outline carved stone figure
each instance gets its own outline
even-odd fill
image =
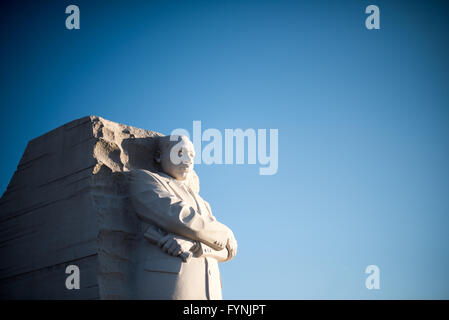
[[[184,136],[169,136],[159,138],[155,159],[160,171],[156,173],[141,169],[130,171],[130,196],[136,212],[148,229],[144,236],[149,242],[142,247],[137,269],[139,281],[138,288],[139,296],[155,299],[222,299],[221,284],[218,263],[232,259],[237,251],[237,243],[232,231],[213,216],[210,206],[189,183],[195,157],[193,144]]]

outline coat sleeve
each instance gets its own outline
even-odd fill
[[[228,227],[219,222],[200,215],[196,210],[174,194],[168,191],[166,187],[151,173],[145,170],[132,170],[130,173],[130,195],[132,203],[139,217],[145,221],[154,224],[167,231],[189,238],[193,240],[202,242],[216,250],[220,250],[225,248],[228,235]]]

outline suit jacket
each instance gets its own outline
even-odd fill
[[[221,250],[225,248],[228,232],[227,227],[216,220],[211,211],[210,205],[196,193],[182,183],[163,173],[155,173],[140,169],[130,171],[130,195],[134,208],[142,222],[142,228],[146,228],[151,225],[155,225],[165,230],[205,244],[216,250]],[[138,251],[137,257],[136,280],[136,296],[145,299],[222,299],[222,289],[217,260],[207,257],[194,257],[187,262],[183,262],[179,257],[172,256],[164,252],[157,246],[144,240]]]

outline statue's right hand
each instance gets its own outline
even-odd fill
[[[232,259],[237,253],[238,244],[232,231],[229,228],[229,233],[227,241],[226,248],[228,251],[228,260]]]

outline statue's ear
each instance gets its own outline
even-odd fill
[[[161,155],[160,150],[157,150],[154,155],[154,161],[159,164],[161,163]]]

